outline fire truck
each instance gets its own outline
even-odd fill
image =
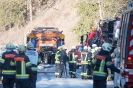
[[[127,9],[122,12],[121,23],[120,34],[119,38],[121,43],[121,48],[120,59],[121,67],[124,71],[125,72],[121,75],[120,80],[120,82],[121,88],[133,88],[133,1],[131,1],[129,0],[129,5],[128,3]]]
[[[27,34],[27,42],[30,41],[31,41],[36,49],[37,52],[39,52],[39,55],[44,63],[47,64],[54,64],[55,54],[57,50],[58,46],[61,46],[65,44],[64,41],[65,36],[62,32],[64,31],[59,31],[58,28],[50,27],[38,27],[34,28],[31,32]]]

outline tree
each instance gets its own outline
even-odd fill
[[[76,25],[75,25],[72,30],[76,35],[77,33],[77,40],[79,40],[81,35],[91,30],[93,26],[94,27],[97,27],[97,25],[100,19],[103,20],[101,19],[105,19],[109,17],[110,18],[117,16],[119,16],[120,18],[121,10],[125,8],[127,4],[127,1],[125,0],[116,0],[118,1],[114,0],[79,0],[79,3],[77,5],[77,10],[78,8],[77,15],[80,18]]]

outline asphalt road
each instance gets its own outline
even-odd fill
[[[93,82],[92,78],[91,80],[82,80],[80,76],[80,69],[77,69],[76,73],[77,78],[68,78],[70,77],[66,78],[56,78],[54,74],[54,70],[55,70],[54,66],[42,66],[44,67],[37,71],[39,72],[37,76],[37,80],[36,84],[37,82],[37,87],[35,88],[93,88]],[[113,88],[113,83],[112,81],[108,81],[107,84],[108,85],[107,88]],[[3,88],[1,82],[0,83],[0,88]]]
[[[38,74],[37,87],[38,88],[93,88],[93,80],[83,80],[80,78],[55,78],[54,74],[50,74],[40,73]],[[108,81],[108,87],[106,88],[113,88],[113,82],[112,81]]]
[[[80,78],[55,78],[54,74],[52,73],[48,74],[50,73],[38,73],[37,82],[37,88],[93,88],[92,84],[93,86],[93,81],[91,80],[83,80]],[[106,88],[113,88],[113,84],[112,81],[108,81],[108,87]],[[1,82],[0,83],[0,88],[3,88]]]

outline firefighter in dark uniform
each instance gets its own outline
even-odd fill
[[[60,59],[61,51],[60,51],[62,47],[63,46],[59,46],[58,49],[58,50],[55,55],[55,76],[58,77],[59,77],[60,67]]]
[[[32,75],[31,84],[32,88],[36,88],[37,72],[37,66],[39,61],[38,57],[39,59],[38,54],[38,53],[39,52],[35,51],[35,49],[32,43],[29,41],[27,44],[27,49],[28,49],[25,53],[29,58],[30,61],[32,65],[31,67],[33,76]]]
[[[108,43],[103,43],[102,46],[102,48],[100,52],[99,51],[99,55],[98,53],[94,58],[96,59],[93,59],[92,64],[93,69],[94,67],[93,74],[93,88],[106,88],[107,83],[106,82],[106,81],[108,74],[107,68],[109,68],[115,72],[120,73],[121,75],[122,71],[115,67],[111,60],[110,54],[110,50],[112,49],[111,45]]]
[[[72,47],[71,51],[68,52],[68,57],[69,61],[68,59],[69,63],[69,74],[71,78],[77,78],[76,75],[76,61],[77,61],[75,57],[75,47]]]
[[[17,53],[12,50],[15,49],[15,45],[14,47],[13,43],[9,42],[8,44],[7,42],[6,49],[7,47],[6,53],[5,51],[2,55],[2,58],[0,58],[0,68],[2,69],[3,81],[2,79],[3,88],[14,88],[13,85],[14,87],[15,79],[15,73],[16,75],[15,67],[11,66],[10,63],[17,54]]]
[[[29,59],[28,56],[25,55],[26,47],[23,45],[19,45],[18,50],[19,51],[19,55],[15,56],[13,60],[14,61],[11,61],[10,65],[13,66],[15,66],[16,70],[16,78],[15,76],[16,80],[16,88],[32,88],[31,85],[30,81],[31,82],[30,80],[32,79],[32,75],[31,64]]]
[[[60,53],[61,51],[60,55],[59,60],[60,58],[60,69],[59,78],[61,78],[64,72],[65,79],[67,77],[66,64],[67,60],[67,56],[66,52],[64,48],[61,48]]]
[[[88,47],[88,69],[87,76],[88,74],[88,79],[92,79],[92,69],[91,65],[92,59],[91,47]]]
[[[88,74],[88,70],[90,70],[90,69],[88,69],[89,66],[88,65],[90,64],[91,58],[90,57],[91,57],[91,53],[88,52],[88,49],[87,46],[84,46],[84,50],[81,52],[81,77],[82,79],[88,79],[89,77],[91,77],[91,73],[90,74]],[[91,67],[90,68],[91,68]]]

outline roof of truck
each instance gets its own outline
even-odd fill
[[[48,30],[46,29],[50,30],[53,30],[58,28],[50,27],[36,27],[35,30],[46,30],[44,29]]]

